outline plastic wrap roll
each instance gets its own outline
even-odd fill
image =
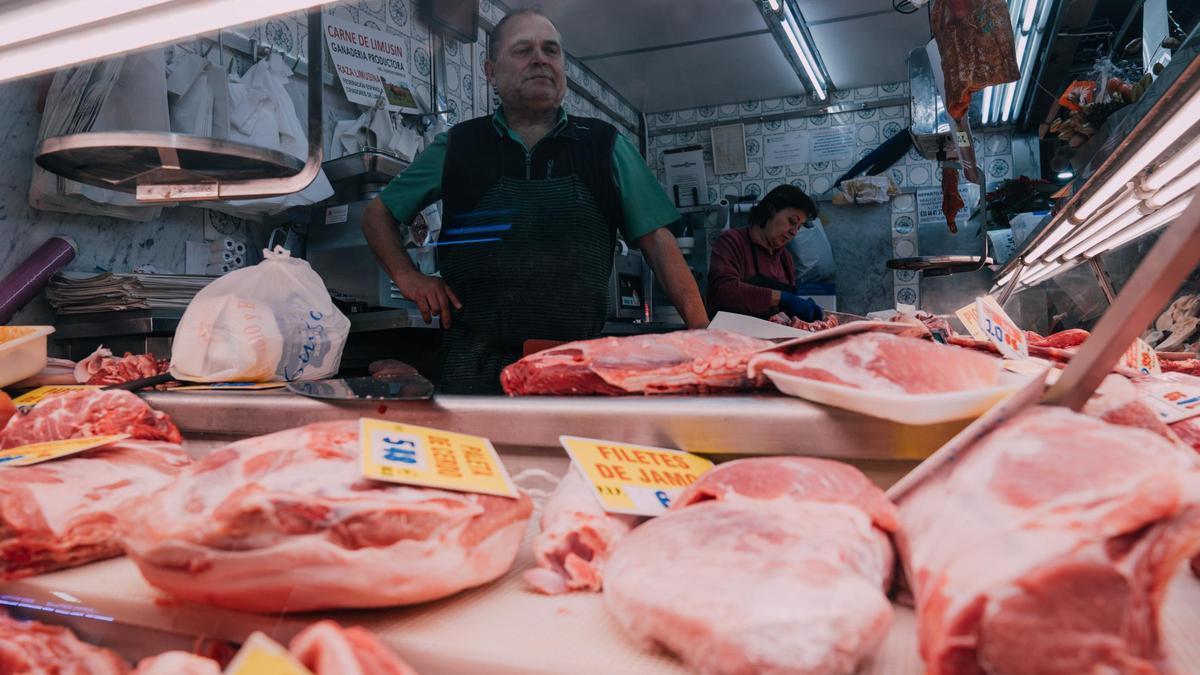
[[[0,282],[0,324],[5,324],[38,293],[44,288],[50,278],[73,260],[77,253],[77,247],[73,240],[62,236],[53,236],[45,242]]]

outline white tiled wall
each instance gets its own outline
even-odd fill
[[[707,129],[673,134],[656,134],[656,130],[711,121],[714,126],[745,117],[783,113],[818,106],[817,102],[809,97],[796,96],[786,98],[668,111],[647,116],[650,138],[648,160],[662,178],[662,151],[696,143],[704,145],[708,171],[709,200],[714,201],[723,195],[760,195],[785,182],[794,184],[817,197],[830,190],[834,181],[853,165],[852,161],[829,162],[781,167],[763,167],[763,136],[785,130],[803,130],[852,125],[857,142],[857,158],[863,157],[885,140],[907,129],[910,123],[908,104],[843,113],[829,114],[745,125],[748,171],[743,174],[715,175],[711,162],[711,139]],[[1012,137],[1009,132],[976,133],[979,154],[989,187],[1013,175]],[[887,172],[894,183],[904,191],[940,185],[936,164],[912,150]],[[869,102],[908,97],[908,82],[899,82],[833,92],[832,103]]]

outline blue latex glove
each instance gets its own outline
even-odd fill
[[[813,300],[788,292],[781,292],[779,305],[780,309],[795,318],[808,322],[824,319],[824,312]]]

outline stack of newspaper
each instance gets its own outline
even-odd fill
[[[50,304],[61,314],[75,314],[126,310],[172,308],[185,309],[197,292],[212,281],[214,277],[161,274],[107,273],[91,275],[64,272],[51,280],[46,292]]]

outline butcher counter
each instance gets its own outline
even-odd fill
[[[758,455],[799,454],[840,459],[857,465],[883,486],[893,482],[965,426],[966,421],[912,427],[780,395],[613,397],[518,397],[438,395],[427,401],[331,401],[314,399],[279,390],[230,392],[149,392],[141,395],[153,408],[167,413],[197,450],[242,437],[260,435],[313,422],[362,417],[393,420],[487,437],[508,460],[526,456],[564,457],[558,438],[564,434],[678,449],[710,455]]]

